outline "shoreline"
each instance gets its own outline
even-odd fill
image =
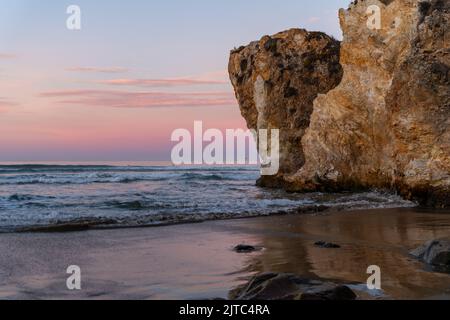
[[[118,225],[115,221],[104,218],[81,218],[77,220],[52,224],[53,225],[41,225],[23,227],[17,228],[10,231],[0,231],[0,234],[9,233],[53,233],[76,232],[95,230],[135,229],[146,228],[153,228],[192,224],[198,224],[215,221],[223,221],[249,219],[277,216],[311,215],[320,214],[329,214],[345,212],[380,210],[388,210],[392,209],[403,210],[421,210],[437,212],[441,211],[445,213],[447,209],[436,209],[418,206],[411,203],[411,206],[385,207],[361,208],[358,207],[354,208],[344,205],[331,206],[327,205],[311,205],[285,210],[279,210],[269,213],[254,214],[250,213],[233,215],[219,214],[219,217],[215,216],[204,216],[192,217],[188,215],[186,220],[164,222],[160,221],[153,223],[134,225]]]
[[[220,220],[151,228],[117,229],[54,233],[14,233],[0,234],[0,299],[182,299],[180,300],[227,298],[230,291],[248,281],[252,276],[265,272],[292,273],[309,279],[330,280],[348,284],[365,283],[367,265],[379,264],[383,273],[383,296],[371,296],[362,291],[358,294],[360,299],[420,299],[437,298],[450,299],[450,275],[428,271],[422,263],[409,256],[409,251],[431,239],[448,236],[450,232],[450,212],[420,209],[419,208],[347,211]],[[69,265],[79,265],[82,273],[82,290],[74,292],[66,289],[65,284],[67,277],[66,270]],[[232,250],[238,244],[254,245],[264,249],[250,253],[237,253]],[[313,244],[318,241],[327,241],[339,244],[339,249],[318,248]]]
[[[80,219],[80,222],[76,223],[64,223],[51,225],[37,226],[33,226],[22,228],[5,233],[54,233],[75,232],[95,230],[133,229],[166,227],[182,225],[198,224],[215,221],[225,221],[247,219],[251,219],[275,216],[302,215],[324,213],[328,212],[351,211],[344,208],[334,208],[321,205],[316,206],[309,206],[283,211],[279,211],[271,213],[255,215],[250,214],[246,216],[245,215],[227,216],[217,218],[215,217],[210,217],[195,219],[188,219],[181,221],[154,223],[156,224],[128,225],[89,224],[91,223],[86,219]]]

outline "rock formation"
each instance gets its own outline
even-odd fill
[[[339,63],[339,42],[322,33],[296,29],[292,29],[272,36],[265,36],[259,41],[252,43],[248,46],[232,51],[229,66],[229,72],[243,116],[246,120],[250,129],[280,129],[280,170],[278,175],[274,177],[262,177],[261,185],[274,187],[282,185],[284,176],[294,174],[303,166],[304,162],[301,140],[310,122],[310,117],[313,110],[313,102],[319,93],[325,93],[336,86],[342,78],[342,69]]]
[[[339,14],[344,37],[340,47],[340,64],[344,71],[341,82],[341,69],[336,62],[339,44],[321,33],[321,42],[299,41],[305,44],[300,46],[296,32],[306,39],[320,34],[293,30],[270,37],[265,37],[259,42],[232,52],[230,60],[230,74],[243,115],[251,128],[279,128],[282,137],[281,144],[281,170],[278,176],[264,178],[260,184],[266,186],[281,186],[292,191],[326,191],[383,188],[396,190],[406,198],[416,200],[425,206],[446,207],[450,206],[450,31],[450,0],[359,0],[352,3],[347,10],[341,10]],[[380,9],[380,27],[374,28],[367,22],[372,18],[374,5]],[[286,71],[286,57],[294,57],[297,66]],[[310,57],[321,57],[316,60]]]
[[[411,255],[419,259],[440,271],[450,272],[450,240],[440,239],[442,240],[433,240],[428,242],[424,245],[418,248],[411,252]]]
[[[317,280],[313,280],[302,278],[292,274],[262,273],[251,279],[249,283],[232,290],[229,294],[230,299],[235,300],[325,300],[354,300],[358,297],[349,287],[329,282],[325,282]]]

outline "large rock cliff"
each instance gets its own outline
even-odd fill
[[[446,207],[450,206],[450,31],[450,0],[359,0],[352,3],[347,10],[341,10],[339,14],[344,37],[340,47],[340,63],[344,72],[336,63],[339,46],[327,36],[320,34],[329,44],[324,46],[314,42],[299,48],[294,37],[284,37],[283,45],[266,37],[258,43],[232,52],[230,60],[230,74],[243,115],[251,128],[289,128],[288,139],[281,139],[281,170],[278,176],[261,180],[261,186],[280,186],[293,191],[323,191],[383,188],[396,190],[406,198],[416,200],[425,206]],[[296,63],[304,67],[291,69],[284,77],[275,77],[283,66],[275,59],[266,59],[262,62],[247,63],[245,74],[241,79],[245,58],[259,56],[247,52],[262,51],[261,46],[274,50],[280,56],[299,54]],[[373,22],[374,5],[380,9],[380,25],[374,28],[368,21]],[[285,90],[292,79],[301,90]],[[310,64],[310,56],[319,57],[320,63]],[[258,122],[259,118],[275,120]],[[309,36],[318,34],[301,31]],[[293,118],[289,110],[295,110]],[[298,122],[292,119],[304,119]]]
[[[280,129],[280,169],[278,175],[261,177],[260,185],[273,187],[282,186],[286,177],[296,173],[305,163],[301,140],[310,123],[310,118],[313,111],[313,102],[320,93],[326,93],[338,85],[342,78],[342,69],[339,63],[339,42],[323,33],[317,32],[310,32],[300,29],[293,29],[271,36],[265,36],[259,41],[254,42],[247,46],[232,51],[229,66],[230,77],[243,115],[250,129]]]

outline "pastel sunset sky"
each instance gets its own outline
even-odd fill
[[[194,120],[202,120],[207,128],[245,128],[226,71],[230,49],[246,44],[265,35],[296,27],[323,31],[341,39],[337,14],[338,9],[348,5],[349,0],[152,0],[57,0],[0,0],[0,161],[76,161],[169,160],[173,144],[170,140],[172,131],[177,128],[192,129]],[[74,31],[66,29],[67,7],[73,4],[80,6],[82,14],[82,30]]]

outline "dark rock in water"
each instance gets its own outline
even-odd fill
[[[229,298],[233,300],[354,300],[358,297],[351,289],[346,286],[333,283],[307,279],[290,274],[264,273],[254,277],[249,283],[232,290],[229,294]]]
[[[410,254],[424,262],[432,266],[439,268],[438,272],[439,271],[443,271],[450,272],[450,240],[433,240],[428,242],[424,245],[414,250]]]
[[[259,250],[255,247],[250,245],[247,245],[241,244],[234,247],[234,251],[238,253],[248,253],[253,252],[257,250]]]
[[[316,291],[303,293],[301,296],[301,300],[334,300],[332,301],[339,300],[355,300],[357,296],[349,287],[343,285],[339,285],[331,289],[326,289],[322,291],[317,289]]]
[[[341,246],[333,243],[330,243],[322,241],[319,241],[315,243],[315,247],[316,246],[323,248],[341,248]]]

